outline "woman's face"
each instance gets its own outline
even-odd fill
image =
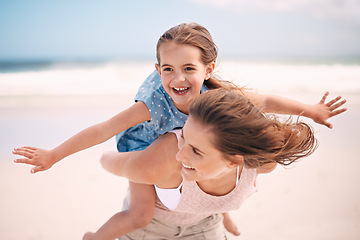
[[[190,116],[189,117],[182,130],[182,136],[178,143],[179,151],[176,156],[177,160],[182,163],[182,175],[185,180],[190,181],[197,181],[221,178],[228,173],[234,168],[234,164],[224,158],[221,152],[214,147],[213,142],[214,136],[210,129],[205,127]]]
[[[172,42],[164,42],[159,49],[160,59],[160,65],[156,65],[156,68],[162,80],[162,84],[165,90],[171,97],[176,107],[183,113],[188,113],[188,108],[190,104],[196,97],[200,95],[200,91],[205,79],[208,79],[211,75],[214,69],[214,64],[205,65],[201,60],[201,52],[199,48],[189,45],[179,44]]]

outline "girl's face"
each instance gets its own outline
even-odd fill
[[[186,114],[188,113],[188,108],[190,104],[200,93],[200,91],[205,79],[209,79],[215,67],[215,63],[211,63],[206,66],[201,60],[201,51],[199,48],[192,46],[183,44],[179,44],[171,42],[167,42],[162,44],[159,49],[160,59],[160,65],[156,64],[156,68],[162,80],[162,84],[165,90],[171,97],[176,107],[182,112]]]
[[[179,151],[176,156],[176,159],[182,163],[182,175],[185,180],[190,181],[213,180],[220,179],[232,171],[237,165],[224,158],[222,153],[214,147],[212,139],[214,138],[213,133],[207,128],[189,116],[185,125],[182,131],[182,136],[178,143]]]

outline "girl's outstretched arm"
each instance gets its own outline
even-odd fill
[[[138,102],[110,119],[101,123],[92,126],[78,133],[60,145],[51,150],[47,150],[34,147],[26,147],[16,148],[13,150],[13,154],[22,156],[24,158],[19,158],[14,161],[17,163],[23,163],[35,166],[31,169],[31,173],[35,173],[39,171],[43,171],[52,167],[55,163],[68,156],[75,153],[101,143],[109,139],[118,133],[123,131],[139,123],[146,121],[150,119],[150,114],[146,105],[142,102]]]
[[[296,115],[301,115],[310,118],[315,122],[326,126],[331,129],[334,126],[327,120],[342,113],[346,111],[346,108],[340,108],[347,102],[339,96],[335,98],[328,102],[325,101],[330,92],[326,92],[318,103],[313,105],[306,104],[289,99],[277,96],[271,95],[267,95],[255,94],[247,92],[244,92],[244,95],[251,99],[254,104],[258,106],[266,112],[273,113],[285,114]]]

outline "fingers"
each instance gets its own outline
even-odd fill
[[[34,163],[35,162],[27,158],[18,158],[20,159],[15,159],[14,162],[17,163],[22,163],[26,164],[35,165]]]
[[[37,149],[37,148],[25,146],[22,147],[13,149],[15,150],[13,151],[21,151],[25,152],[34,153]]]
[[[323,123],[323,124],[330,129],[334,128],[333,127],[333,126],[330,122],[326,121]]]
[[[342,98],[340,97],[342,96],[339,96],[333,99],[327,103],[326,104],[329,108],[331,106]]]
[[[93,238],[94,233],[92,232],[88,232],[86,233],[85,233],[82,240],[89,240]]]
[[[28,164],[33,166],[32,170],[31,168],[31,173],[34,173],[48,169],[52,166],[50,164],[49,166],[48,156],[44,155],[44,151],[46,154],[46,151],[38,148],[26,146],[18,148],[15,148],[12,153],[16,155],[22,156],[22,158],[15,159],[14,162],[17,163],[23,163]]]
[[[331,112],[332,110],[332,112],[340,107],[344,105],[347,101],[345,99],[341,100],[343,101],[337,102],[343,98],[340,96],[339,96],[326,103],[327,108],[328,106]],[[320,102],[320,103],[324,104],[328,95],[329,95],[329,92],[326,92],[322,98]],[[332,116],[334,116],[344,112],[348,109],[346,108],[341,109],[334,112],[336,112],[336,114],[332,114]]]
[[[333,128],[333,126],[330,122],[326,121],[328,119],[335,116],[347,111],[347,108],[344,108],[338,109],[343,106],[347,101],[340,96],[337,97],[333,99],[326,103],[325,102],[330,92],[326,92],[323,96],[319,103],[320,109],[323,112],[319,114],[320,118],[320,119],[314,121],[320,124],[322,124],[331,129]]]
[[[15,159],[14,162],[17,163],[23,163],[35,166],[35,167],[32,168],[30,172],[33,174],[37,172],[45,170],[44,167],[39,165],[37,167],[35,161],[33,161],[29,159],[21,158],[23,159]]]
[[[15,163],[23,163],[33,165],[35,165],[34,161],[33,157],[34,159],[35,152],[35,148],[29,147],[23,147],[19,148],[15,148],[12,152],[13,154],[25,157],[26,158],[19,158],[14,160]]]
[[[33,167],[31,170],[32,175],[33,174],[37,172],[42,171],[44,170],[42,166],[35,166],[37,167]]]
[[[21,147],[21,148],[34,151],[38,149],[35,147],[28,146],[25,146]]]
[[[323,96],[321,100],[320,99],[320,103],[323,103],[321,104],[325,103],[327,96],[328,98],[329,92],[326,92]]]
[[[329,105],[330,106],[330,110],[332,111],[340,107],[346,103],[346,100],[345,99],[340,102],[336,104],[332,105],[333,104]],[[340,98],[337,100],[340,100],[341,96]]]
[[[342,98],[341,96],[337,96],[337,97],[333,99],[327,103],[325,104],[329,107],[334,107],[334,109],[335,109],[342,105],[346,103],[346,100],[344,99],[340,102],[335,105],[336,107],[332,106]],[[327,97],[329,94],[329,92],[326,92],[322,98],[320,102],[321,103],[325,103],[325,101]]]
[[[348,110],[346,109],[348,108],[342,108],[344,109],[340,109],[332,112],[331,117],[338,115]]]
[[[13,154],[23,156],[29,158],[30,158],[34,155],[34,151],[30,149],[24,148],[17,148],[13,150]]]
[[[341,96],[337,96],[337,97],[333,99],[327,103],[325,104],[329,107],[331,106],[342,98]],[[326,92],[323,96],[321,100],[320,99],[320,103],[325,103],[327,96],[328,98],[329,92]],[[344,100],[342,101],[340,106],[344,104],[345,102],[346,104],[346,100]]]

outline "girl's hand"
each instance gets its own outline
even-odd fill
[[[346,111],[347,109],[348,108],[343,108],[339,109],[339,106],[340,107],[346,103],[346,100],[339,101],[341,100],[341,96],[339,96],[333,99],[327,103],[325,103],[327,96],[328,98],[329,92],[326,92],[323,96],[319,103],[313,105],[313,111],[312,118],[315,122],[326,126],[331,129],[333,128],[332,124],[326,120],[330,118],[340,114]]]
[[[94,235],[94,233],[92,232],[88,232],[84,234],[83,239],[84,240],[92,240]]]
[[[27,147],[15,148],[12,153],[16,155],[22,156],[25,158],[20,158],[13,161],[16,163],[23,163],[35,166],[30,170],[33,174],[37,172],[46,170],[50,168],[57,162],[54,156],[50,150],[47,150],[33,147],[25,146]]]

